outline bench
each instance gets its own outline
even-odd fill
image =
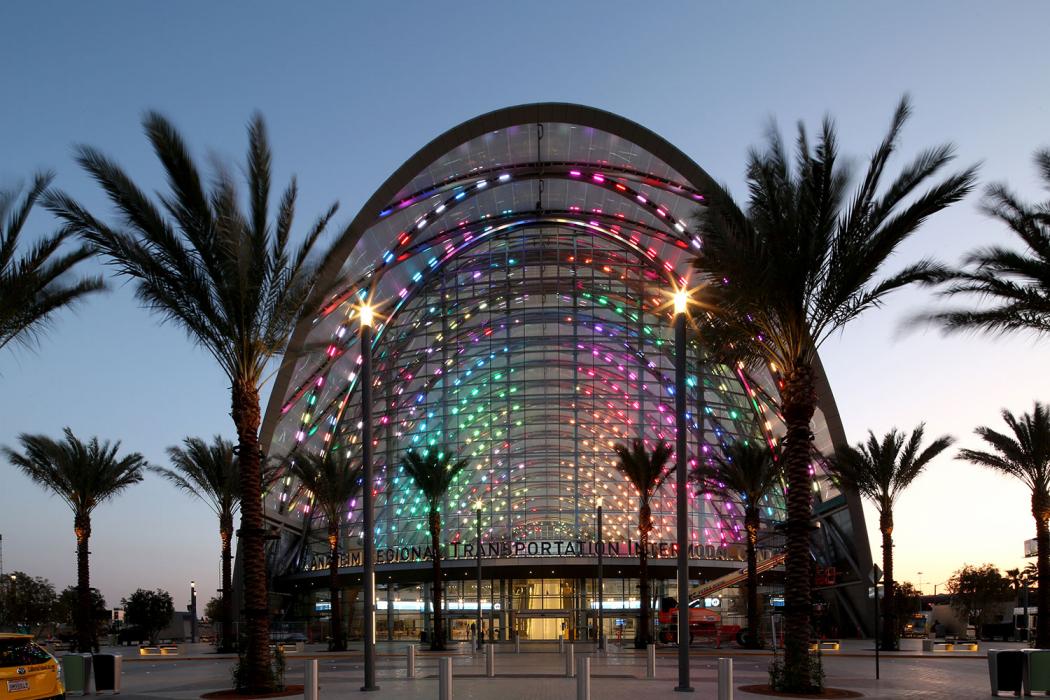
[[[828,639],[824,640],[811,640],[809,643],[809,649],[811,652],[836,651],[840,650],[841,645],[839,640],[833,640]]]
[[[939,641],[932,639],[924,639],[922,642],[923,652],[936,652],[940,651],[945,652],[950,652],[955,651],[956,643],[953,641]],[[976,651],[976,643],[974,647],[973,651]]]
[[[279,651],[283,654],[301,653],[305,651],[305,642],[295,642],[293,643],[279,643],[271,645],[271,651]]]
[[[161,655],[161,651],[160,647],[139,647],[139,655],[143,656],[154,655]]]

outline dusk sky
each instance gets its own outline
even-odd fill
[[[842,150],[861,165],[883,135],[901,93],[911,93],[915,110],[892,174],[920,149],[949,140],[958,144],[958,167],[981,161],[981,182],[1006,181],[1028,201],[1046,199],[1031,161],[1036,148],[1050,146],[1050,56],[1045,39],[1050,3],[922,2],[918,3],[648,3],[602,2],[542,3],[6,2],[0,5],[0,86],[0,190],[25,181],[38,169],[56,169],[58,184],[95,210],[107,210],[99,191],[71,162],[74,143],[91,143],[119,161],[145,189],[163,189],[163,178],[139,126],[143,110],[158,109],[175,121],[199,156],[243,160],[246,121],[255,109],[266,116],[275,152],[276,183],[299,176],[301,227],[335,199],[344,224],[396,167],[430,139],[465,119],[497,108],[536,101],[572,101],[616,112],[661,134],[742,198],[746,149],[761,142],[771,116],[788,132],[799,118],[814,127],[826,112],[838,121]],[[14,446],[18,433],[98,435],[165,465],[164,449],[188,436],[234,435],[226,377],[177,327],[161,326],[117,280],[112,291],[60,316],[37,348],[0,350],[0,444]],[[963,446],[978,447],[972,431],[979,424],[1000,427],[999,410],[1030,411],[1034,400],[1050,401],[1050,338],[942,337],[937,331],[902,333],[903,319],[936,302],[926,291],[908,289],[825,344],[822,354],[850,441],[927,421],[927,435],[953,434]],[[1024,566],[1022,541],[1035,535],[1026,489],[1019,483],[953,459],[954,451],[939,458],[902,498],[895,517],[896,576],[930,591],[964,563]],[[153,476],[96,510],[91,544],[93,580],[112,607],[136,588],[165,588],[185,606],[190,579],[197,579],[205,601],[219,585],[219,544],[215,519],[204,505]],[[0,516],[4,569],[45,576],[62,589],[75,581],[72,517],[65,504],[1,463]],[[933,220],[890,262],[894,268],[928,255],[952,263],[974,246],[1013,241],[1001,225],[979,213],[976,194]],[[28,221],[27,240],[53,229],[55,224],[41,208]],[[876,545],[876,520],[868,509],[869,536]]]

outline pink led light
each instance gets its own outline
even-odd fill
[[[593,180],[598,183],[604,183],[605,179],[601,174],[595,173],[592,177]]]
[[[581,173],[577,170],[571,170],[568,174],[572,177],[580,177]]]

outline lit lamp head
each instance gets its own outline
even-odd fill
[[[475,506],[475,510],[480,511],[482,510],[484,505],[483,501],[480,498],[475,501],[474,506]]]
[[[679,288],[674,295],[674,314],[678,315],[686,313],[688,300],[688,292],[683,288]]]
[[[597,496],[596,501],[596,507],[598,508],[602,508],[603,506],[603,497],[601,496]]]
[[[359,313],[360,325],[365,326],[372,327],[374,322],[374,309],[370,304],[366,303],[359,306]]]

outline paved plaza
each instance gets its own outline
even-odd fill
[[[875,660],[871,641],[846,641],[840,651],[823,655],[828,686],[859,691],[867,698],[949,698],[963,700],[990,697],[985,650],[991,648],[1018,648],[1022,645],[996,642],[983,644],[980,653],[922,653],[916,640],[905,640],[902,652],[881,655],[881,680],[875,681]],[[454,698],[465,700],[549,700],[576,698],[576,681],[564,677],[565,662],[555,643],[523,645],[518,655],[511,645],[500,645],[496,658],[497,678],[485,678],[485,655],[471,654],[465,645],[453,646]],[[125,656],[122,693],[124,700],[155,698],[190,699],[210,691],[229,687],[233,659],[208,653],[211,647],[186,645],[177,657],[149,657]],[[592,697],[596,700],[639,700],[643,698],[683,698],[672,690],[677,677],[676,652],[672,647],[658,650],[656,680],[647,680],[645,654],[613,646],[605,655],[586,654],[592,658]],[[406,678],[405,642],[379,644],[378,671],[380,690],[369,698],[437,699],[437,656],[421,650],[417,656],[417,679]],[[739,691],[740,686],[766,682],[770,653],[696,648],[693,652],[692,675],[697,698],[716,697],[718,656],[728,656],[734,659],[735,698],[764,697]],[[359,651],[333,655],[307,646],[305,653],[288,655],[287,684],[303,683],[305,659],[318,658],[322,699],[358,694],[363,671]]]

